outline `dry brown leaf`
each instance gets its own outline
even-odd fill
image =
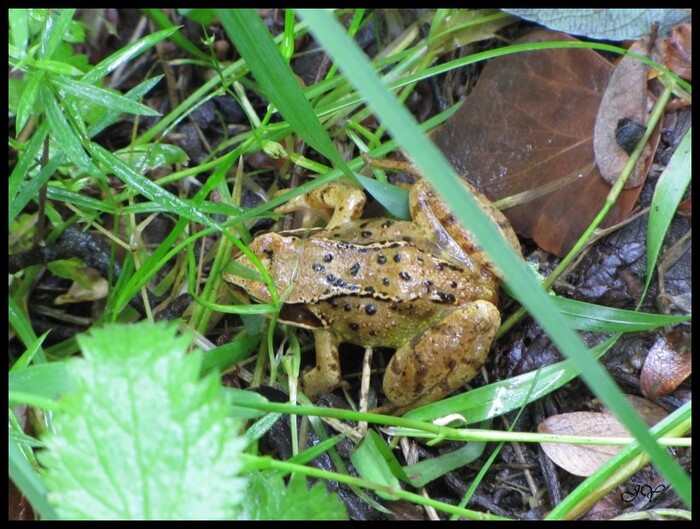
[[[567,252],[594,218],[608,195],[610,187],[601,177],[595,165],[593,150],[593,128],[602,96],[614,69],[612,65],[595,52],[584,49],[556,49],[513,54],[495,59],[486,65],[475,88],[457,112],[434,135],[434,139],[458,172],[493,200],[536,189],[581,173],[580,177],[545,195],[504,211],[518,233],[534,240],[542,249],[561,256]],[[640,188],[623,191],[602,226],[611,226],[626,218],[636,202]],[[541,29],[514,43],[560,40],[576,40],[564,34]]]
[[[668,394],[676,389],[692,372],[692,362],[690,350],[676,350],[665,337],[661,336],[651,348],[645,360],[640,377],[640,388],[643,394],[650,398],[657,398]]]
[[[666,38],[658,38],[655,42],[655,48],[652,54],[652,59],[665,66],[678,75],[688,80],[692,80],[692,26],[690,22],[676,25]]]
[[[635,410],[650,428],[665,418],[669,414],[662,407],[643,397],[627,394],[625,396]],[[613,415],[606,408],[601,412],[609,415]]]
[[[574,412],[550,416],[538,425],[538,432],[565,435],[575,435],[595,437],[632,437],[622,425],[609,411],[605,410],[601,412]],[[574,475],[585,476],[591,475],[611,457],[617,453],[622,447],[613,445],[578,445],[542,443],[542,448],[548,457],[556,464]],[[645,421],[649,427],[654,425],[666,417],[667,413],[663,408],[644,398],[632,395],[625,395],[635,410]]]
[[[647,65],[636,58],[624,55],[618,64],[608,83],[598,110],[594,130],[594,150],[597,165],[603,178],[612,185],[620,175],[628,161],[630,155],[616,142],[616,133],[619,121],[626,119],[643,126],[647,123],[651,99],[647,89]],[[657,131],[646,145],[636,165],[625,186],[629,188],[641,185],[644,181],[651,165],[660,134]],[[647,57],[649,45],[648,39],[642,39],[632,45],[628,51]]]
[[[612,416],[598,412],[573,412],[549,417],[538,426],[538,432],[562,435],[576,435],[598,437],[625,437],[630,436],[622,425]],[[621,447],[613,445],[580,445],[541,443],[542,448],[547,456],[557,465],[572,474],[580,476],[590,476],[611,457],[617,453]]]
[[[109,290],[109,285],[106,279],[102,278],[96,270],[86,267],[81,270],[86,275],[85,279],[88,280],[87,287],[82,285],[78,282],[74,281],[68,291],[64,294],[57,296],[54,302],[58,305],[83,302],[86,301],[93,301],[106,298]]]

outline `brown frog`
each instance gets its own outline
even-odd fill
[[[332,218],[325,229],[297,230],[259,235],[249,247],[270,273],[283,303],[279,318],[281,322],[315,331],[316,366],[301,377],[301,388],[311,398],[331,390],[341,382],[338,346],[343,341],[367,347],[382,346],[397,349],[384,374],[383,388],[395,411],[403,411],[438,400],[454,391],[474,377],[485,361],[500,320],[497,304],[499,280],[493,265],[479,248],[474,238],[455,218],[425,180],[419,180],[410,190],[411,221],[385,219],[357,220],[366,200],[362,191],[340,184],[329,184],[286,204],[277,211],[288,212],[306,207],[333,210]],[[513,247],[520,251],[518,239],[504,216],[481,193],[471,188],[484,209]],[[223,278],[260,301],[269,302],[271,298],[265,283],[226,273]],[[257,270],[246,255],[235,257],[239,264]]]

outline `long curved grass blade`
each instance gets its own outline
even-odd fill
[[[219,229],[217,225],[208,217],[142,175],[135,171],[127,164],[98,144],[90,143],[87,148],[95,160],[101,162],[105,167],[109,167],[114,174],[127,185],[149,199],[160,204],[170,212],[212,228]]]
[[[685,191],[690,183],[691,175],[691,127],[681,141],[667,166],[659,178],[652,200],[648,221],[647,240],[647,277],[645,287],[645,292],[649,286],[662,244],[668,228]]]
[[[635,437],[651,457],[654,463],[676,488],[680,497],[688,505],[692,504],[690,478],[670,456],[650,435],[646,425],[626,400],[608,372],[597,362],[591,362],[589,354],[581,341],[568,326],[563,316],[557,312],[551,301],[538,284],[533,274],[520,262],[513,258],[512,251],[478,206],[473,197],[465,195],[454,171],[435,146],[426,140],[409,114],[383,84],[361,50],[347,36],[344,29],[330,12],[322,10],[299,10],[298,15],[309,24],[310,30],[360,93],[364,96],[369,105],[435,187],[462,222],[471,217],[470,229],[507,279],[508,285],[524,305],[539,321],[560,349],[575,361],[585,381]]]
[[[666,315],[640,312],[601,306],[557,296],[553,298],[558,308],[567,318],[572,328],[579,330],[583,330],[595,332],[635,332],[652,329],[675,323],[679,323],[688,320],[687,316]]]
[[[93,83],[109,74],[123,64],[136,57],[170,36],[178,30],[178,28],[168,28],[149,35],[121,49],[104,59],[83,76],[82,81],[88,83]]]
[[[80,81],[73,79],[68,79],[61,77],[55,77],[52,81],[55,86],[61,91],[94,104],[105,108],[117,110],[119,112],[139,115],[156,116],[160,115],[160,113],[147,106],[128,98],[123,95]]]
[[[88,172],[93,168],[93,164],[83,148],[80,138],[77,136],[64,115],[52,90],[47,85],[43,85],[40,89],[41,99],[53,138],[57,142],[60,149],[63,150],[70,160],[83,170]]]
[[[37,161],[43,144],[49,130],[48,123],[45,122],[35,131],[31,139],[19,157],[17,163],[13,169],[9,179],[9,190],[8,194],[9,202],[9,217],[8,222],[11,222],[22,210],[31,197],[27,197],[25,201],[20,195],[26,184],[26,179],[31,166]],[[46,182],[43,180],[36,184],[36,191]],[[37,179],[35,177],[32,182]]]
[[[327,132],[318,119],[290,67],[285,61],[260,18],[253,10],[223,10],[216,10],[223,25],[239,52],[244,58],[266,96],[275,106],[300,137],[324,156],[330,160],[348,176],[354,179],[353,175],[333,144]]]

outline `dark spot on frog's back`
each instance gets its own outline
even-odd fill
[[[405,281],[409,281],[411,280],[411,276],[407,272],[403,271],[399,273],[399,277],[403,280]]]
[[[343,279],[332,274],[328,274],[326,277],[326,281],[334,287],[339,288],[343,288],[348,287],[347,282]],[[355,286],[350,286],[351,289],[354,290],[358,287]]]
[[[324,262],[329,263],[333,260],[333,254],[329,253],[328,253],[324,255]]]
[[[356,276],[359,271],[361,266],[359,262],[355,262],[350,269],[350,273],[352,277],[356,277]]]
[[[359,329],[359,324],[352,322],[351,321],[348,325],[351,330],[356,331]]]
[[[438,291],[434,293],[438,296],[440,302],[443,303],[454,303],[455,301],[455,296],[451,294],[448,294],[441,292]]]
[[[366,238],[368,238],[372,236],[372,232],[368,230],[364,230],[360,232],[361,237]]]
[[[315,272],[324,272],[325,270],[325,266],[319,263],[313,263],[312,266],[312,270]]]
[[[377,263],[381,265],[385,264],[387,260],[385,256],[383,255],[379,255],[377,258]]]
[[[394,223],[394,221],[390,220],[386,220],[379,226],[383,229],[385,229],[391,227]]]
[[[372,304],[368,304],[367,306],[366,304],[365,310],[366,314],[371,315],[372,315],[376,314],[377,310],[377,308],[376,306]]]
[[[394,262],[399,263],[400,263],[402,259],[402,255],[399,253],[398,253],[393,256],[393,258]]]

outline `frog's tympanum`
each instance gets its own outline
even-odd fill
[[[299,230],[259,235],[249,247],[269,272],[284,303],[279,318],[281,322],[315,331],[316,367],[302,375],[301,387],[310,398],[331,390],[341,382],[338,343],[349,342],[363,346],[383,346],[397,349],[386,369],[383,381],[384,393],[396,410],[403,411],[438,400],[454,391],[474,377],[485,361],[500,320],[497,304],[499,278],[496,271],[471,234],[465,230],[424,180],[419,180],[410,190],[411,221],[381,219],[357,220],[364,204],[364,193],[341,184],[329,184],[286,204],[277,211],[287,212],[305,207],[316,207],[334,211],[326,229]],[[482,194],[471,189],[513,248],[520,249],[517,237],[503,215]],[[264,302],[271,300],[267,286],[262,282],[224,273],[225,280],[243,289],[254,298]],[[236,257],[238,264],[257,270],[246,255]]]

